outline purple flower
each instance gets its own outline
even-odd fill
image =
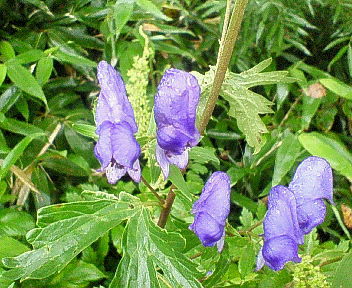
[[[333,204],[333,189],[332,170],[328,162],[322,158],[312,156],[307,158],[301,162],[296,171],[292,181],[289,185],[289,189],[293,192],[296,199],[297,207],[297,212],[299,225],[303,233],[307,234],[312,231],[313,228],[321,224],[324,220],[326,212],[325,204],[323,199],[326,199]]]
[[[332,171],[328,162],[322,158],[312,156],[307,158],[300,163],[288,188],[281,186],[274,186],[270,192],[269,197],[268,210],[264,222],[264,244],[258,255],[257,264],[257,271],[265,264],[274,270],[281,270],[288,261],[300,262],[298,255],[298,245],[303,244],[303,235],[310,233],[313,229],[324,221],[326,210],[324,199],[329,200],[333,205],[333,192]]]
[[[298,245],[303,243],[303,235],[298,225],[296,203],[293,193],[286,187],[280,185],[272,188],[269,195],[268,210],[263,224],[264,226],[264,244],[258,256],[257,263],[257,270],[261,269],[264,264],[265,264],[275,271],[280,270],[284,267],[285,263],[289,261],[300,262],[301,260],[298,256]]]
[[[163,172],[165,178],[167,178],[169,173],[169,165],[173,164],[182,169],[186,168],[188,161],[188,153],[187,149],[196,145],[199,141],[200,135],[196,125],[196,111],[200,95],[200,87],[195,77],[189,73],[175,69],[168,69],[165,73],[160,82],[157,93],[155,97],[154,110],[154,114],[157,127],[157,137],[156,158]]]
[[[214,246],[216,243],[219,251],[219,253],[222,249],[224,244],[225,229],[226,220],[230,211],[230,178],[226,173],[218,171],[218,172],[213,173],[206,183],[198,200],[193,205],[192,214],[194,214],[194,222],[189,227],[198,237],[204,246]]]
[[[95,117],[97,128],[96,132],[99,137],[98,141],[95,147],[95,154],[101,165],[101,170],[105,171],[109,183],[114,184],[127,172],[134,181],[139,182],[141,177],[140,165],[138,160],[141,150],[139,145],[134,136],[137,131],[137,127],[131,105],[127,97],[125,87],[122,79],[119,73],[110,65],[106,61],[101,61],[98,66],[98,78],[101,88],[98,100]]]

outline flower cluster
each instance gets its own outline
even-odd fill
[[[202,191],[200,198],[193,204],[192,214],[195,215],[193,224],[189,225],[189,229],[193,231],[197,235],[204,246],[213,246],[216,244],[219,252],[223,249],[224,241],[226,220],[230,211],[230,178],[226,173],[218,171],[213,173],[206,183]]]
[[[127,97],[125,86],[120,74],[110,65],[105,61],[101,61],[98,65],[98,71],[97,75],[101,90],[98,99],[95,118],[97,127],[96,132],[99,138],[95,147],[95,154],[101,165],[101,170],[105,172],[109,183],[114,184],[127,172],[134,181],[139,182],[141,178],[140,164],[138,159],[140,155],[141,151],[140,147],[134,136],[138,129],[136,124],[132,107]]]
[[[303,244],[303,235],[311,232],[313,228],[319,225],[324,221],[326,210],[324,199],[329,200],[333,205],[332,172],[331,167],[327,161],[321,158],[312,156],[307,158],[300,163],[288,188],[280,185],[272,188],[269,194],[268,210],[264,220],[264,244],[258,255],[257,264],[257,270],[261,269],[264,264],[276,271],[281,270],[287,261],[300,262],[301,258],[298,255],[298,245]]]

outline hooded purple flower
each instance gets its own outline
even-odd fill
[[[134,136],[137,131],[137,127],[134,116],[131,104],[128,100],[124,84],[120,74],[110,65],[105,61],[101,61],[98,66],[98,71],[97,75],[101,89],[98,99],[95,118],[97,127],[96,133],[100,136],[95,147],[95,154],[101,165],[101,170],[105,171],[109,183],[114,184],[127,172],[134,181],[139,182],[141,177],[140,167],[138,158],[141,152],[140,147]]]
[[[225,228],[226,220],[230,211],[230,178],[226,173],[218,171],[218,172],[213,173],[206,183],[198,200],[193,205],[192,214],[194,214],[194,222],[189,227],[198,237],[204,246],[212,246],[217,245],[219,253],[222,249],[224,244]]]
[[[156,158],[163,172],[165,178],[167,178],[169,173],[169,165],[173,164],[183,169],[187,166],[188,160],[188,152],[187,148],[195,146],[199,141],[200,135],[196,125],[196,111],[200,95],[200,87],[195,77],[189,73],[175,69],[168,69],[165,73],[160,82],[157,93],[155,97],[154,110],[154,114],[157,127],[157,137]]]
[[[303,243],[303,235],[298,225],[296,203],[294,195],[288,188],[279,185],[272,188],[269,195],[268,210],[263,224],[264,226],[264,244],[258,256],[257,263],[257,270],[261,269],[264,264],[265,264],[275,271],[281,270],[287,261],[301,262],[301,260],[298,256],[298,245]]]
[[[333,189],[332,170],[328,162],[322,158],[312,156],[307,158],[301,162],[296,171],[292,181],[289,185],[289,189],[293,192],[296,199],[297,207],[297,212],[299,225],[303,233],[307,234],[312,231],[313,228],[321,224],[324,220],[326,212],[326,207],[323,199],[326,199],[333,204]]]

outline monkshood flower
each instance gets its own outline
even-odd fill
[[[206,183],[198,200],[193,205],[192,214],[194,214],[194,222],[189,227],[198,237],[204,246],[212,246],[217,245],[219,253],[223,249],[224,241],[226,220],[230,211],[230,178],[226,173],[218,171],[218,172],[213,173]]]
[[[264,229],[264,244],[258,256],[257,263],[257,270],[261,269],[264,264],[276,271],[281,270],[287,261],[300,262],[301,260],[298,255],[298,245],[303,243],[303,235],[299,227],[297,216],[297,212],[296,201],[293,193],[286,187],[279,185],[272,188],[269,194],[268,201],[268,210],[263,223]]]
[[[140,147],[134,136],[137,131],[137,127],[131,105],[128,99],[123,81],[119,73],[110,65],[106,61],[101,61],[98,66],[98,73],[97,75],[101,89],[98,99],[95,118],[97,127],[96,132],[99,138],[95,147],[95,154],[101,165],[101,170],[106,172],[107,179],[110,184],[114,184],[127,172],[134,181],[139,182],[141,177],[140,167],[138,158],[139,158],[141,151]]]
[[[188,148],[195,146],[199,141],[200,135],[196,125],[196,111],[200,95],[200,87],[195,77],[187,72],[175,69],[169,69],[164,74],[160,82],[154,103],[154,115],[157,127],[157,137],[156,158],[163,172],[165,178],[167,178],[169,173],[169,165],[173,164],[182,169],[186,168],[188,161]]]
[[[313,156],[311,156],[302,161],[295,172],[293,179],[289,185],[289,189],[293,192],[296,199],[298,221],[300,228],[304,234],[310,233],[313,229],[324,221],[326,210],[324,199],[328,200],[333,205],[333,187],[332,170],[329,164],[325,159]]]
[[[299,244],[303,244],[303,240],[302,236],[311,232],[313,228],[321,224],[324,220],[326,212],[325,199],[333,204],[333,191],[332,170],[328,162],[322,158],[313,156],[307,158],[300,163],[288,188],[281,186],[277,186],[273,187],[269,195],[269,199],[268,210],[264,222],[264,244],[258,256],[257,263],[257,271],[265,264],[275,270],[281,270],[287,261],[299,262],[300,260],[297,254]],[[285,197],[286,204],[283,203]]]

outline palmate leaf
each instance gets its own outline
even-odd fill
[[[229,115],[236,118],[238,127],[244,134],[249,145],[255,148],[255,152],[259,152],[264,142],[261,134],[267,132],[267,128],[260,118],[259,114],[271,113],[273,112],[270,107],[273,103],[262,96],[248,89],[256,86],[263,85],[285,83],[290,83],[296,80],[287,76],[288,72],[284,71],[266,72],[260,72],[269,66],[272,60],[269,58],[250,69],[239,74],[232,73],[228,73],[225,79],[220,94],[230,103]]]
[[[197,278],[201,277],[200,273],[196,270],[196,265],[183,255],[182,251],[185,245],[185,240],[177,233],[171,233],[159,227],[151,220],[150,215],[147,209],[143,208],[129,220],[129,221],[123,237],[123,257],[119,265],[115,276],[109,288],[126,287],[126,288],[153,287],[170,287],[202,287]],[[156,268],[160,268],[163,272],[162,275],[157,272]]]
[[[2,259],[5,267],[12,268],[1,275],[8,279],[14,280],[21,279],[43,279],[61,270],[76,256],[83,250],[111,229],[123,221],[131,217],[139,210],[134,207],[139,204],[138,200],[134,197],[122,192],[119,198],[113,197],[109,194],[99,193],[98,197],[91,197],[90,201],[85,201],[54,205],[45,207],[38,210],[38,228],[31,230],[27,235],[27,241],[33,245],[33,250],[24,253],[16,257]]]

